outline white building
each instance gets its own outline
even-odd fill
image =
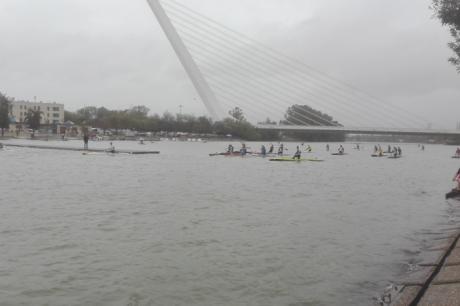
[[[18,124],[24,123],[26,115],[29,110],[38,111],[42,112],[41,119],[41,124],[43,125],[60,124],[64,123],[64,105],[55,103],[34,102],[24,101],[12,101],[10,108],[10,113],[14,121]]]

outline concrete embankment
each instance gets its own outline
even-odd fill
[[[456,306],[460,305],[460,245],[459,241],[460,235],[460,228],[452,229],[446,236],[438,238],[439,245],[431,251],[442,251],[438,259],[430,263],[419,264],[420,269],[421,281],[407,282],[402,284],[399,296],[391,305],[404,306]],[[389,305],[389,303],[382,303],[382,305]]]
[[[68,147],[45,146],[37,145],[12,144],[4,144],[5,147],[19,147],[24,148],[41,149],[56,150],[77,151],[84,152],[107,153],[113,153],[118,154],[116,153],[127,154],[158,154],[161,152],[157,151],[148,151],[126,150],[117,150],[114,152],[110,152],[109,150],[105,149],[89,149],[87,150],[82,148]]]

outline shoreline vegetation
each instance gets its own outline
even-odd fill
[[[343,141],[346,136],[342,133],[325,133],[321,135],[317,133],[301,132],[296,132],[282,133],[278,131],[258,129],[246,119],[242,109],[236,107],[228,112],[228,117],[218,121],[214,121],[210,118],[205,116],[196,116],[189,114],[174,114],[166,112],[161,116],[157,114],[149,115],[150,110],[145,106],[140,105],[124,110],[110,110],[104,107],[98,107],[91,106],[80,109],[75,112],[65,111],[65,122],[69,121],[83,127],[92,127],[102,130],[102,134],[119,135],[121,130],[130,130],[135,131],[141,134],[150,133],[157,136],[166,135],[178,135],[189,134],[199,136],[203,138],[224,140],[229,138],[250,141],[272,141],[292,139],[292,140],[327,141]],[[272,125],[278,124],[268,118],[260,124]],[[289,109],[285,117],[289,122]],[[328,118],[332,118],[324,114],[317,113]],[[279,123],[286,124],[285,120]]]
[[[276,141],[280,140],[315,141],[345,141],[345,134],[341,132],[320,133],[307,131],[303,132],[283,132],[272,130],[258,129],[246,119],[242,109],[238,107],[231,109],[225,118],[215,121],[205,115],[197,116],[190,114],[173,114],[167,111],[163,115],[151,114],[148,107],[141,105],[122,110],[111,110],[105,107],[90,106],[79,109],[75,112],[69,111],[64,111],[64,123],[49,125],[41,124],[43,113],[38,110],[29,110],[25,117],[24,122],[18,122],[11,112],[13,99],[6,96],[0,92],[0,119],[1,137],[6,136],[18,137],[28,135],[27,131],[31,131],[30,138],[36,138],[43,130],[45,135],[53,134],[74,137],[80,137],[84,134],[96,134],[102,136],[110,136],[149,135],[160,136],[165,134],[188,135],[192,134],[202,138],[217,139],[240,139],[246,141]],[[287,109],[283,119],[278,122],[268,119],[258,123],[273,126],[279,124],[287,125],[326,126],[342,126],[330,116],[314,109],[307,105],[293,105]]]
[[[242,109],[236,107],[228,112],[227,117],[221,120],[215,121],[205,115],[197,116],[190,114],[174,114],[167,112],[161,115],[155,113],[151,115],[148,107],[141,105],[122,110],[111,110],[104,107],[88,106],[75,111],[64,111],[64,123],[49,125],[44,125],[40,123],[43,114],[39,111],[31,110],[26,114],[24,122],[17,122],[10,112],[12,100],[0,93],[0,118],[1,138],[8,137],[19,138],[46,139],[60,138],[64,139],[81,138],[85,133],[92,137],[101,137],[114,140],[132,140],[141,137],[147,140],[156,140],[163,138],[218,140],[265,141],[335,142],[401,142],[458,144],[458,140],[449,143],[449,139],[432,139],[425,136],[373,135],[348,134],[340,131],[329,132],[309,131],[281,131],[274,129],[259,129],[246,119]],[[323,126],[343,126],[329,115],[314,109],[307,105],[299,105],[295,104],[288,108],[284,115],[284,119],[277,122],[267,118],[258,124],[267,126],[288,125]]]

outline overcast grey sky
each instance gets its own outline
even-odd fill
[[[162,113],[167,110],[174,113],[179,111],[179,105],[183,105],[183,111],[200,114],[206,111],[148,6],[145,0],[0,0],[0,90],[19,99],[34,99],[63,103],[71,110],[91,105],[120,109],[141,104],[148,106],[153,112]],[[446,45],[450,39],[448,29],[442,27],[429,8],[430,0],[387,1],[380,0],[177,0],[189,7],[227,26],[245,34],[334,77],[349,83],[383,100],[400,105],[431,121],[434,127],[454,128],[460,117],[460,77],[446,59],[452,54]]]

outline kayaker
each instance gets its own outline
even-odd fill
[[[85,133],[83,137],[84,145],[84,150],[88,150],[88,146],[89,138],[88,134]]]
[[[378,148],[377,145],[374,145],[374,153],[377,153],[378,152]]]
[[[459,190],[460,190],[460,169],[459,169],[453,179],[453,181],[456,181],[457,182],[457,186],[456,189]]]
[[[115,149],[114,144],[113,146],[112,142],[110,142],[110,148],[108,150],[109,153],[115,153],[116,152]]]
[[[338,153],[340,154],[344,154],[344,148],[341,144],[338,149]]]
[[[460,156],[460,147],[458,147],[456,151],[456,155],[459,156]]]
[[[268,153],[273,153],[274,149],[274,148],[273,144],[270,144],[269,151]]]
[[[402,154],[402,150],[401,147],[398,146],[397,151],[399,156],[403,155]]]
[[[233,153],[234,149],[233,145],[231,144],[229,144],[228,147],[227,152],[229,153]]]
[[[266,149],[264,145],[262,145],[261,150],[261,154],[262,156],[266,156]]]
[[[329,151],[330,148],[328,143],[326,146],[326,151]]]
[[[298,145],[297,148],[297,149],[293,157],[293,159],[297,159],[300,160],[301,156],[301,151]]]
[[[282,144],[281,143],[278,149],[278,155],[283,155],[284,151],[284,145]]]
[[[243,142],[241,149],[240,150],[240,154],[243,156],[247,154],[247,151],[246,146]]]

